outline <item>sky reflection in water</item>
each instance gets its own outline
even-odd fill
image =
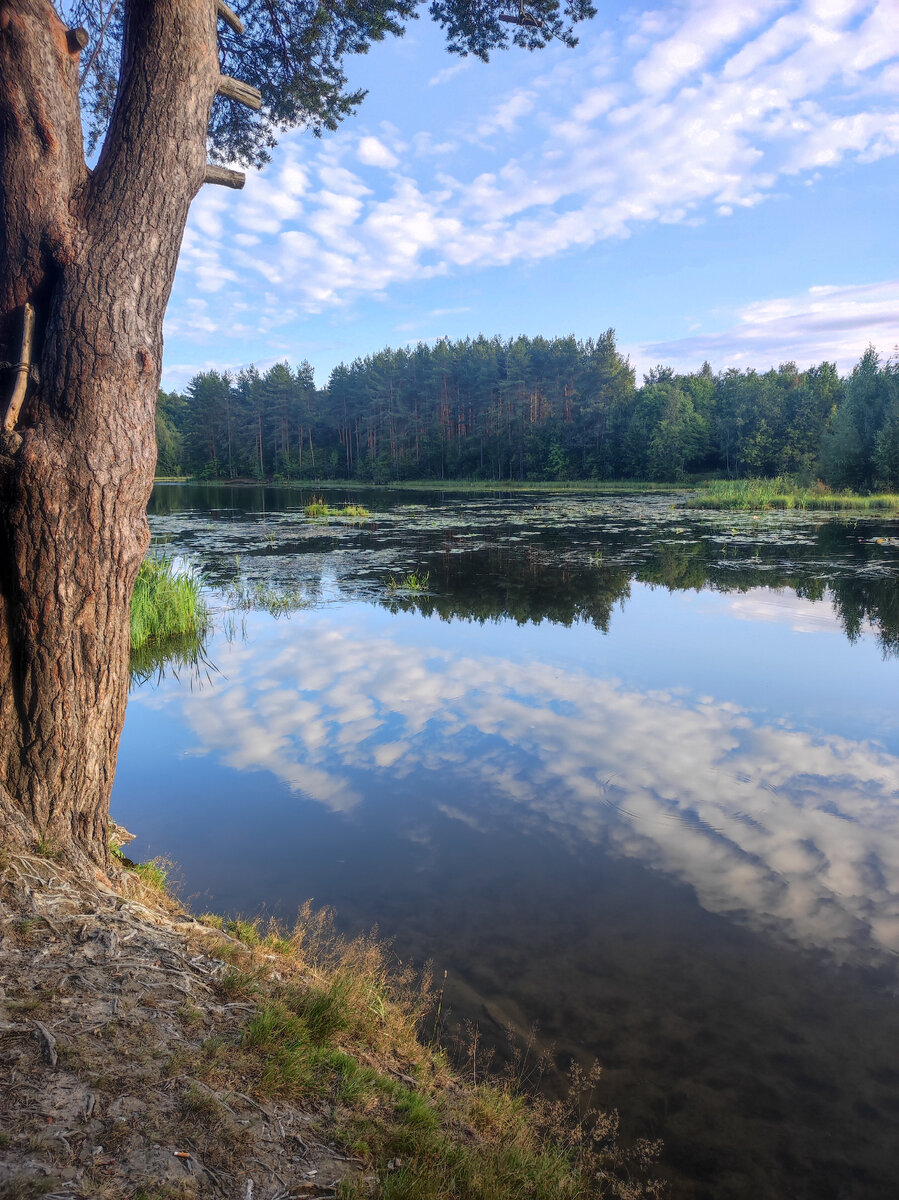
[[[459,796],[442,810],[468,822],[497,816],[596,844],[690,884],[706,909],[777,929],[782,935],[831,951],[841,961],[880,961],[899,950],[899,759],[873,743],[798,728],[727,700],[628,687],[619,680],[529,657],[524,662],[484,652],[476,657],[430,644],[421,618],[374,622],[342,614],[299,613],[290,620],[254,621],[247,643],[211,650],[220,670],[201,690],[186,691],[172,680],[136,701],[155,706],[173,706],[196,740],[189,753],[215,753],[228,768],[269,772],[292,790],[343,813],[391,788],[432,795],[437,781],[453,776]]]
[[[113,813],[140,834],[136,852],[172,854],[198,907],[291,914],[307,895],[336,906],[349,927],[379,923],[402,953],[450,967],[452,1006],[493,1030],[537,1021],[564,1054],[598,1055],[608,1067],[605,1102],[619,1103],[636,1131],[662,1134],[675,1196],[886,1196],[897,1165],[887,1132],[899,1111],[895,993],[899,943],[899,719],[894,708],[899,661],[889,655],[892,578],[880,527],[830,528],[806,519],[743,529],[691,526],[666,507],[609,505],[605,524],[566,501],[568,527],[547,534],[547,513],[527,526],[487,501],[482,524],[473,503],[464,526],[426,507],[407,534],[388,512],[378,529],[310,532],[295,515],[266,513],[279,535],[262,540],[259,513],[176,512],[153,523],[224,581],[235,544],[250,578],[297,578],[319,605],[278,620],[253,611],[213,637],[206,652],[218,671],[135,688],[123,740]],[[384,588],[388,570],[431,569],[434,597],[391,596]],[[299,536],[316,538],[314,551],[296,551]],[[460,530],[474,546],[457,553]]]

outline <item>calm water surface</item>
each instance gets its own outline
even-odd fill
[[[174,857],[193,907],[290,918],[307,897],[335,906],[346,929],[380,928],[403,956],[448,970],[449,1031],[471,1018],[502,1055],[507,1027],[525,1033],[535,1022],[562,1069],[573,1058],[604,1063],[600,1103],[620,1107],[625,1133],[664,1138],[663,1168],[676,1198],[894,1198],[899,1170],[899,522],[792,515],[709,514],[683,508],[683,498],[520,497],[505,500],[351,492],[375,511],[367,522],[305,519],[298,490],[159,486],[150,513],[154,536],[201,567],[217,612],[204,670],[156,673],[132,690],[112,812],[140,835],[133,853]],[[430,573],[425,596],[389,587],[410,571]],[[258,605],[279,596],[302,608],[276,618]]]

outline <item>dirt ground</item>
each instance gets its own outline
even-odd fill
[[[224,938],[148,892],[126,873],[114,881],[77,879],[49,858],[7,854],[0,870],[0,1200],[36,1197],[97,1197],[101,1200],[190,1200],[201,1197],[253,1200],[333,1198],[340,1179],[362,1166],[326,1142],[322,1113],[280,1103],[261,1103],[232,1086],[219,1092],[191,1074],[190,1066],[213,1035],[220,1047],[236,1046],[252,1004],[230,998],[219,984],[230,968],[213,954]]]

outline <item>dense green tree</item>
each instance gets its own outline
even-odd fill
[[[160,389],[157,400],[156,411],[157,475],[177,475],[181,473],[183,452],[183,430],[188,410],[187,401],[177,392],[166,393]]]
[[[326,388],[317,392],[308,362],[293,375],[286,364],[278,364],[263,376],[246,370],[231,387],[232,462],[242,474],[353,478],[381,483],[414,478],[530,479],[627,478],[678,480],[699,473],[726,473],[734,476],[788,474],[808,484],[820,475],[840,486],[895,485],[899,471],[899,367],[868,352],[845,382],[829,362],[801,371],[791,362],[764,373],[729,369],[716,377],[707,363],[694,374],[679,374],[661,365],[651,370],[636,389],[630,363],[618,352],[613,330],[594,340],[484,337],[383,351],[334,368]],[[214,372],[198,376],[190,386],[183,461],[196,473],[223,473],[223,430],[227,424],[228,381]]]

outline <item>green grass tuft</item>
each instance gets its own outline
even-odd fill
[[[132,869],[145,885],[152,890],[161,894],[166,893],[169,867],[164,860],[157,858],[145,863],[136,863]]]
[[[430,572],[408,572],[398,580],[391,575],[388,581],[388,588],[392,591],[425,592],[429,589]]]
[[[369,510],[360,504],[346,504],[342,506],[331,506],[320,496],[314,496],[310,502],[304,506],[305,516],[310,517],[343,516],[358,518],[364,518],[370,515]]]
[[[131,650],[139,650],[150,642],[159,642],[188,636],[201,637],[208,623],[208,614],[202,599],[200,583],[191,573],[175,571],[172,560],[164,557],[149,557],[141,565],[132,597],[130,614]]]

